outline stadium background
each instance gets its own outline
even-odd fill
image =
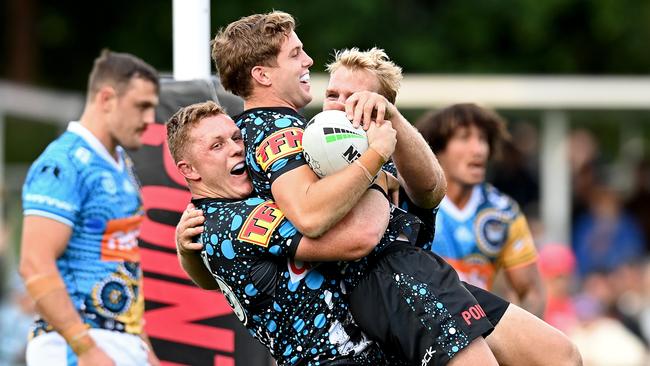
[[[489,180],[516,198],[529,216],[539,248],[554,242],[571,247],[571,232],[582,216],[597,213],[590,209],[595,199],[584,192],[597,191],[621,218],[629,213],[642,233],[643,250],[636,259],[593,277],[568,274],[572,282],[570,288],[580,314],[574,321],[582,332],[601,318],[616,319],[647,348],[650,286],[646,257],[650,243],[650,168],[648,161],[649,116],[648,88],[650,28],[650,3],[641,0],[613,1],[602,0],[496,1],[389,1],[359,0],[352,2],[339,0],[327,2],[259,1],[212,2],[210,14],[211,32],[244,15],[278,9],[286,11],[298,18],[298,33],[315,62],[312,73],[321,73],[335,48],[381,46],[404,70],[409,81],[421,77],[468,78],[471,89],[487,79],[515,77],[523,84],[549,80],[559,81],[558,89],[579,75],[579,81],[615,80],[617,88],[611,88],[611,103],[569,106],[560,102],[553,106],[494,105],[508,120],[513,142],[490,170]],[[93,59],[103,47],[136,54],[163,72],[172,72],[172,2],[118,1],[108,2],[1,0],[0,95],[5,101],[20,95],[28,113],[0,111],[0,157],[3,167],[0,176],[2,223],[1,235],[3,287],[0,317],[0,355],[4,361],[24,344],[20,329],[21,310],[29,309],[14,275],[20,231],[20,188],[27,166],[66,125],[60,115],[75,115]],[[556,230],[544,226],[542,193],[543,179],[561,180],[559,195],[569,200],[547,200],[572,203],[557,209],[568,211]],[[557,145],[567,169],[554,176],[543,165],[558,156],[548,155],[549,123],[562,121]],[[203,353],[218,366],[235,362],[231,348],[208,347],[209,338],[196,348],[182,349],[178,352]],[[216,310],[225,304],[215,297],[212,311],[196,322],[237,329],[236,323]],[[426,109],[442,106],[436,102],[402,108],[412,122]],[[586,301],[583,293],[594,290],[603,295],[595,302]],[[429,84],[430,95],[440,95],[439,84]],[[238,347],[236,353],[260,354],[259,347],[251,351]],[[163,306],[160,302],[149,300],[148,311]],[[636,103],[615,103],[625,94]],[[314,101],[306,113],[312,115],[320,106]],[[173,272],[152,277],[169,281]],[[239,345],[246,341],[237,336],[233,343]],[[50,111],[41,111],[48,102],[52,104]],[[194,338],[208,337],[214,334],[197,334]],[[588,351],[597,355],[598,345]],[[190,287],[179,279],[175,284]]]

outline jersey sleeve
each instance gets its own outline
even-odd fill
[[[508,237],[499,258],[502,267],[506,269],[520,267],[537,261],[537,251],[526,220],[523,214],[519,213],[515,218],[511,224],[508,231]]]
[[[293,257],[302,236],[286,218],[273,201],[256,198],[249,198],[248,200],[223,205],[219,204],[210,204],[202,209],[206,217],[204,234],[200,237],[209,255],[218,252],[229,260],[238,257],[272,256],[277,257]]]
[[[30,167],[22,192],[23,210],[24,216],[33,215],[48,217],[72,227],[80,210],[82,199],[81,195],[83,190],[79,185],[79,173],[76,167],[64,156],[56,157],[47,157],[42,156]]]
[[[306,164],[304,157],[302,145],[302,138],[305,125],[304,121],[295,116],[274,111],[262,111],[248,116],[249,121],[242,121],[246,127],[245,139],[247,143],[246,156],[247,164],[251,172],[254,181],[263,181],[269,189],[271,184],[279,177],[285,173]]]

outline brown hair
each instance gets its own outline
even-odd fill
[[[207,102],[198,103],[187,106],[180,109],[167,121],[166,125],[168,144],[171,154],[175,162],[181,161],[186,148],[189,142],[189,131],[200,121],[208,117],[225,114],[223,107],[212,101],[205,101]]]
[[[257,14],[248,16],[231,23],[224,29],[220,29],[212,42],[212,56],[218,71],[222,85],[227,90],[243,98],[249,97],[252,91],[251,74],[252,68],[259,65],[274,66],[284,40],[295,28],[295,22],[292,16],[279,10],[264,14]]]
[[[383,49],[374,47],[366,51],[361,51],[357,48],[347,49],[336,51],[332,62],[327,65],[327,71],[331,74],[341,67],[346,67],[355,70],[365,70],[370,72],[377,77],[380,85],[379,93],[387,99],[390,103],[395,103],[400,84],[403,77],[401,68],[391,61]]]
[[[434,152],[438,153],[444,150],[455,132],[460,127],[468,127],[473,125],[482,130],[486,135],[490,151],[490,156],[497,152],[502,141],[510,140],[510,136],[506,128],[504,119],[494,112],[472,103],[464,103],[462,104],[455,104],[438,111],[430,111],[420,118],[415,124],[416,128],[419,130]]]
[[[141,59],[131,54],[114,52],[107,49],[103,49],[100,54],[94,61],[94,65],[89,76],[88,83],[88,100],[92,99],[102,86],[109,85],[115,89],[118,95],[124,94],[130,82],[133,78],[142,78],[154,84],[156,88],[156,92],[159,92],[159,77],[157,71],[150,65]]]

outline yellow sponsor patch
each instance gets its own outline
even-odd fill
[[[239,232],[238,236],[238,240],[262,246],[267,247],[273,233],[284,217],[284,214],[280,211],[278,207],[274,202],[269,200],[258,205],[248,217]]]
[[[280,130],[274,133],[262,141],[256,150],[255,159],[264,172],[272,164],[276,161],[284,157],[301,152],[302,150],[302,143],[303,129],[292,127]]]

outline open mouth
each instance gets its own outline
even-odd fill
[[[230,174],[233,175],[239,176],[245,173],[246,171],[246,166],[244,162],[241,162],[237,164],[231,169]]]
[[[302,75],[299,80],[300,82],[305,84],[309,84],[310,80],[310,75],[311,74],[307,73],[303,75]]]

